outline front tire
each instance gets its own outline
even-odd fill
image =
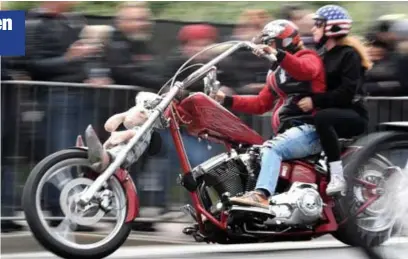
[[[103,258],[114,252],[125,242],[131,231],[131,224],[123,221],[115,235],[115,236],[106,243],[99,246],[86,248],[72,247],[61,242],[50,234],[48,227],[44,225],[43,220],[40,216],[37,204],[37,198],[39,190],[38,187],[42,179],[51,168],[65,161],[74,159],[87,161],[87,153],[85,150],[73,149],[67,149],[55,153],[47,157],[33,168],[24,187],[22,198],[22,204],[27,222],[36,240],[46,249],[61,257],[66,258],[86,259]],[[125,194],[122,186],[120,186],[124,196]]]

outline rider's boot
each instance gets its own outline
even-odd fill
[[[242,196],[238,196],[230,198],[230,202],[233,204],[246,206],[250,206],[263,208],[268,209],[269,207],[269,201],[267,197],[262,193],[257,191],[253,191],[247,193]]]
[[[91,125],[89,125],[86,130],[85,133],[85,138],[88,149],[88,158],[91,163],[91,167],[94,171],[99,172],[101,172],[105,170],[109,165],[111,160],[109,155],[107,151],[105,150],[96,133]]]
[[[331,179],[326,189],[326,194],[330,196],[339,193],[343,193],[346,191],[346,187],[347,187],[346,181],[343,176],[344,175],[333,175],[332,174]]]

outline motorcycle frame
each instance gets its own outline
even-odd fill
[[[329,182],[320,180],[325,176],[320,176],[319,186],[319,190],[322,196],[323,201],[329,205],[324,207],[323,212],[327,222],[318,226],[315,230],[296,232],[297,235],[316,235],[330,233],[337,231],[338,227],[346,223],[349,219],[349,217],[345,218],[342,222],[337,222],[337,221],[332,210],[334,203],[333,199],[325,194],[325,190],[328,183]],[[192,169],[185,149],[180,130],[180,123],[175,113],[171,107],[166,117],[169,119],[169,127],[171,136],[180,162],[182,173],[185,175],[191,174]],[[226,231],[228,226],[228,214],[223,210],[219,221],[208,211],[201,204],[197,190],[189,191],[189,193],[196,213],[195,218],[198,224],[200,232],[204,233],[204,224],[202,219],[202,215],[218,228],[221,230]],[[358,210],[355,216],[360,214],[378,198],[375,196],[364,203]],[[357,146],[352,146],[342,154],[342,157],[346,157],[362,147]],[[359,179],[355,180],[368,188],[376,188],[377,186]],[[290,232],[279,232],[274,235],[286,236],[295,234]],[[303,165],[314,171],[313,165],[308,164],[303,162],[297,161],[298,163]],[[227,149],[230,149],[230,144],[223,142]]]

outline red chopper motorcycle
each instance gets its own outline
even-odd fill
[[[144,105],[150,112],[148,118],[123,148],[104,172],[96,173],[91,170],[86,147],[80,146],[69,148],[50,155],[42,160],[31,172],[25,185],[22,202],[28,224],[35,238],[48,250],[64,258],[103,258],[117,250],[126,240],[131,230],[131,223],[138,216],[139,208],[138,194],[135,185],[123,164],[129,153],[142,142],[146,134],[158,128],[169,128],[181,163],[182,172],[179,181],[190,193],[193,206],[187,205],[183,208],[195,221],[194,225],[185,228],[183,232],[199,241],[224,244],[258,242],[273,242],[287,240],[308,240],[330,233],[345,244],[354,245],[361,241],[375,247],[389,239],[395,219],[390,215],[375,226],[366,223],[379,215],[382,194],[381,187],[385,172],[392,171],[392,164],[379,154],[370,160],[369,168],[346,177],[353,177],[353,186],[349,186],[346,196],[329,197],[325,194],[328,178],[323,154],[292,161],[283,161],[278,186],[278,194],[272,197],[268,209],[232,205],[228,198],[254,189],[260,165],[260,150],[265,140],[257,133],[244,124],[241,120],[208,96],[209,92],[216,91],[219,84],[215,76],[215,65],[240,48],[247,48],[253,51],[258,47],[251,42],[233,41],[211,46],[196,54],[181,67],[172,79],[168,93],[145,100]],[[190,134],[226,145],[227,151],[212,158],[194,168],[190,167],[178,126],[185,126]],[[57,227],[51,228],[41,210],[42,188],[48,180],[61,191],[59,202],[65,217]],[[90,244],[80,244],[84,239],[71,232],[77,225],[88,226],[110,221],[116,222],[114,229],[103,240]],[[193,73],[182,82],[175,82],[176,76],[197,56],[210,49],[226,43],[231,44],[229,48]],[[205,93],[195,93],[179,102],[175,98],[181,91],[204,77]],[[352,140],[342,141],[345,167],[352,153],[358,151],[358,147],[351,146]],[[348,234],[350,229],[357,230],[361,235],[358,241]],[[272,62],[276,61],[276,57],[264,54]],[[358,217],[359,221],[348,221],[349,217]],[[79,171],[74,175],[69,166]]]

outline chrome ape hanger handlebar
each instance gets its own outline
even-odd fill
[[[215,65],[239,49],[244,47],[248,48],[252,51],[259,50],[256,44],[248,41],[230,41],[211,46],[201,51],[195,55],[182,66],[176,74],[192,59],[208,50],[227,44],[236,44],[231,47],[201,67],[181,82],[173,82],[169,91],[163,98],[161,102],[155,107],[146,122],[140,127],[135,135],[129,141],[119,153],[113,162],[109,166],[94,182],[89,188],[82,193],[78,202],[83,205],[87,205],[94,195],[115,172],[122,165],[131,149],[135,146],[142,137],[147,132],[152,128],[156,121],[162,114],[164,112],[181,89],[184,89],[190,86],[212,70]],[[276,61],[276,56],[264,53],[262,56],[272,62],[272,63]]]
[[[204,75],[208,73],[211,69],[211,68],[230,55],[239,49],[246,47],[252,51],[259,50],[256,44],[249,41],[233,41],[231,42],[227,42],[215,45],[217,46],[222,44],[231,43],[236,43],[236,44],[215,58],[197,70],[189,76],[182,82],[185,89],[190,86],[200,79]],[[272,63],[273,63],[277,60],[275,55],[263,53],[262,56],[267,59]],[[206,49],[196,54],[197,56],[208,50],[210,48],[206,48]]]

